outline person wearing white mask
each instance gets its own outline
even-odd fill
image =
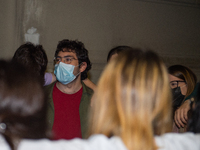
[[[45,87],[49,98],[48,120],[49,126],[53,132],[53,139],[67,139],[80,138],[84,138],[86,133],[87,127],[87,116],[90,105],[90,101],[93,93],[93,90],[87,87],[80,79],[87,77],[87,72],[91,69],[91,65],[90,61],[88,57],[88,52],[83,43],[79,41],[73,40],[64,39],[58,43],[57,48],[55,52],[55,56],[54,60],[55,62],[55,66],[54,73],[56,76],[57,81]]]

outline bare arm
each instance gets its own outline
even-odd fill
[[[187,122],[188,118],[188,114],[187,116],[189,109],[190,111],[190,101],[189,99],[185,101],[175,112],[174,120],[176,124],[179,128],[182,127],[184,127]]]
[[[85,84],[87,86],[93,90],[93,92],[96,88],[96,85],[90,80],[87,78],[84,80],[82,80]]]

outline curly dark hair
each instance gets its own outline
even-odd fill
[[[76,53],[76,55],[78,59],[79,65],[83,62],[86,62],[87,64],[87,66],[85,70],[81,74],[81,80],[83,80],[87,78],[87,73],[91,68],[92,65],[89,59],[88,52],[88,51],[85,47],[83,43],[77,40],[71,40],[65,39],[61,41],[60,40],[57,46],[57,48],[55,52],[55,55],[53,56],[57,57],[57,56],[60,51],[65,52],[72,52]]]
[[[47,66],[48,61],[47,56],[44,49],[43,49],[42,45],[36,45],[36,46],[29,42],[27,42],[19,47],[16,51],[12,59],[13,61],[17,61],[17,62],[22,64],[26,67],[34,74],[42,79],[44,84],[44,76]]]

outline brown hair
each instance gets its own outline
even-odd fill
[[[185,96],[185,98],[191,94],[194,89],[197,82],[197,78],[195,74],[188,68],[184,66],[180,65],[172,65],[174,66],[170,66],[168,69],[169,74],[170,74],[176,77],[185,81],[187,85],[187,92]]]
[[[3,124],[5,128],[4,130],[0,130],[0,132],[13,150],[17,148],[14,144],[17,138],[19,140],[23,138],[34,139],[42,138],[46,137],[46,126],[47,128],[46,119],[47,100],[45,97],[41,83],[37,76],[35,76],[29,72],[20,64],[12,62],[7,62],[0,59],[0,124]]]
[[[16,51],[12,59],[13,61],[17,61],[17,62],[22,64],[30,70],[28,71],[30,71],[41,79],[41,83],[44,84],[44,76],[47,66],[48,61],[46,53],[42,46],[43,45],[35,45],[29,42],[27,42],[19,47]]]

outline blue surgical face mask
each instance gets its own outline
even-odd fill
[[[75,67],[78,67],[76,66],[72,66],[74,65],[67,64],[60,62],[60,63],[55,65],[54,73],[56,76],[57,80],[63,84],[65,84],[65,85],[73,81],[76,77],[76,76],[80,74],[80,72],[75,76],[73,73]]]

